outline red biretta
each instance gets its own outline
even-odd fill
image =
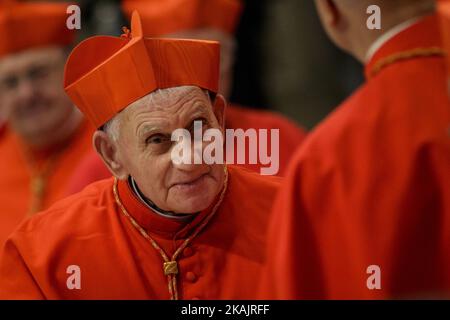
[[[68,4],[43,2],[24,3],[13,1],[0,1],[0,95],[1,115],[7,125],[0,130],[0,225],[0,245],[25,217],[46,208],[66,195],[66,186],[74,168],[82,158],[86,156],[90,147],[90,137],[93,131],[66,95],[61,85],[66,57],[66,47],[73,42],[74,33],[66,27],[66,9]]]
[[[142,18],[144,36],[198,39],[221,41],[221,72],[219,92],[228,99],[232,83],[232,73],[235,51],[235,44],[234,33],[239,22],[243,7],[242,1],[237,0],[128,0],[123,2],[123,10],[126,16],[130,17],[133,10],[138,10]],[[241,106],[232,103],[227,106],[226,115],[226,129],[267,129],[269,138],[271,137],[270,129],[279,129],[279,168],[278,175],[283,175],[290,159],[295,150],[302,142],[305,136],[305,131],[288,119],[274,112],[264,111]],[[110,176],[109,172],[102,163],[98,156],[93,153],[86,158],[74,174],[69,190],[70,194],[82,190],[87,184]],[[247,157],[247,162],[241,166],[259,172],[263,164],[250,164]],[[247,156],[250,148],[246,148]],[[237,153],[237,145],[234,152]]]
[[[121,38],[102,36],[89,38],[74,49],[66,64],[65,89],[71,98],[98,130],[93,134],[93,145],[115,177],[92,184],[81,192],[58,203],[23,223],[7,241],[0,260],[0,299],[251,299],[256,297],[255,288],[259,281],[264,257],[267,219],[279,182],[279,178],[262,176],[241,168],[219,164],[197,164],[172,162],[171,151],[177,145],[170,140],[170,132],[178,128],[191,129],[194,121],[201,121],[204,127],[223,131],[225,100],[218,92],[220,43],[209,41],[144,38],[138,14],[133,13],[131,30]]]
[[[385,0],[356,2],[348,0],[328,2],[317,0],[318,7],[328,32],[337,43],[363,61],[366,52],[365,68],[366,82],[315,130],[296,155],[286,183],[280,192],[274,208],[268,235],[268,263],[260,293],[266,298],[287,299],[369,299],[450,297],[450,107],[446,89],[445,51],[442,43],[438,18],[433,8],[433,1],[389,1]],[[363,7],[375,3],[381,7],[385,24],[381,32],[361,28]],[[366,46],[361,39],[372,39],[377,39]]]

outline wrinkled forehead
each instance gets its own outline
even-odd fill
[[[132,117],[143,113],[159,115],[179,115],[201,110],[205,112],[212,112],[212,105],[210,95],[207,90],[204,90],[198,87],[188,86],[181,87],[177,87],[159,90],[151,93],[136,101],[127,108],[127,113]]]
[[[65,48],[58,46],[53,46],[49,47],[35,48],[26,50],[0,57],[0,75],[4,73],[12,73],[37,65],[54,63],[59,61],[63,62],[65,57]]]

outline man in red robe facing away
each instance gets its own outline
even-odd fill
[[[236,44],[234,36],[235,30],[239,22],[243,7],[242,2],[238,0],[127,0],[122,2],[125,16],[130,17],[132,10],[139,10],[143,23],[144,35],[150,37],[166,37],[212,40],[221,42],[221,65],[220,92],[227,100],[231,92]],[[302,142],[305,136],[304,130],[285,117],[273,112],[254,109],[233,104],[227,105],[226,128],[247,130],[251,128],[260,129],[267,129],[270,138],[270,129],[279,129],[279,168],[278,175],[284,175],[289,161],[295,150]],[[92,152],[74,173],[69,189],[69,194],[80,191],[88,184],[98,180],[110,177],[110,173],[96,154]],[[250,164],[247,160],[243,167],[259,172],[262,164]]]
[[[275,204],[269,229],[267,263],[261,293],[265,298],[288,299],[362,299],[383,298],[450,297],[450,137],[450,107],[446,89],[445,55],[434,1],[424,0],[315,0],[324,27],[333,41],[365,64],[366,83],[349,98],[314,131],[297,153],[286,183],[283,187]],[[381,30],[371,30],[366,27],[367,11],[370,5],[377,5],[381,10]]]
[[[172,142],[172,131],[182,128],[191,133],[199,121],[205,130],[212,129],[223,133],[225,99],[218,93],[219,75],[219,43],[210,41],[144,38],[138,14],[133,13],[131,33],[127,31],[123,37],[93,37],[81,43],[72,53],[66,65],[65,84],[66,92],[98,130],[93,135],[93,145],[115,177],[92,184],[80,193],[64,200],[22,224],[6,243],[0,262],[0,298],[12,299],[254,299],[264,258],[267,218],[280,181],[278,177],[265,177],[241,168],[215,163],[192,164],[173,161],[172,151],[183,141]],[[201,147],[204,152],[211,144],[205,142]]]
[[[6,127],[0,129],[0,172],[0,246],[24,218],[48,207],[65,196],[67,185],[73,169],[90,151],[90,140],[93,130],[68,98],[61,85],[68,48],[74,41],[74,31],[68,29],[66,24],[68,3],[0,1],[0,121],[5,120]]]

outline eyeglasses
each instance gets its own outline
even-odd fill
[[[55,74],[57,69],[60,65],[60,63],[53,63],[51,64],[37,64],[32,66],[21,75],[15,74],[4,77],[0,77],[0,94],[14,94],[20,86],[21,81],[28,81],[34,87],[41,87],[51,81]]]

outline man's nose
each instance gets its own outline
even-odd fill
[[[16,95],[18,99],[23,100],[30,99],[34,94],[36,89],[34,85],[30,80],[26,79],[22,79],[19,83],[17,88]]]
[[[185,172],[193,172],[197,170],[200,165],[199,164],[187,163],[180,163],[178,164],[174,163],[174,167],[178,170]]]
[[[205,165],[203,157],[204,144],[198,140],[196,144],[192,138],[190,148],[190,157],[183,157],[183,161],[173,162],[174,166],[178,169],[182,171],[190,172],[199,170],[201,166]]]

